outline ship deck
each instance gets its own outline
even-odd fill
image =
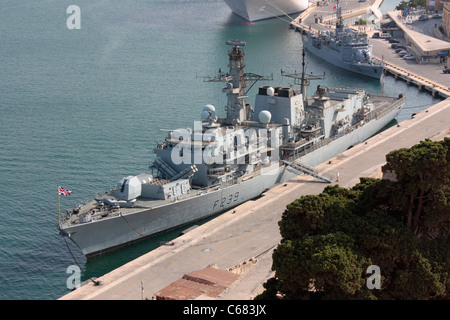
[[[82,223],[87,223],[91,221],[97,221],[106,218],[116,217],[120,215],[126,215],[145,210],[159,207],[178,201],[182,201],[186,200],[209,193],[237,184],[254,177],[260,175],[263,168],[269,166],[261,166],[255,171],[251,173],[235,177],[219,184],[208,186],[196,186],[195,184],[189,193],[167,199],[160,199],[148,198],[140,196],[134,202],[121,205],[120,200],[115,199],[114,194],[114,188],[101,196],[91,200],[79,208],[79,212],[75,213],[64,219],[61,225],[61,228]],[[113,208],[107,205],[109,203],[117,203],[117,207]],[[87,215],[91,217],[85,220]]]

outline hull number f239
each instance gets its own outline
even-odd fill
[[[231,194],[227,196],[217,200],[214,203],[213,210],[220,208],[223,208],[228,206],[232,203],[236,202],[238,200],[239,196],[239,192],[234,193],[236,194]]]

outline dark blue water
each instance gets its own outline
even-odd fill
[[[0,299],[56,299],[66,293],[67,267],[75,263],[57,229],[57,184],[70,188],[72,195],[61,199],[62,210],[72,207],[108,189],[124,176],[145,172],[153,158],[152,148],[166,136],[160,129],[187,127],[200,118],[202,106],[210,103],[221,109],[226,99],[221,94],[222,84],[203,83],[201,76],[214,76],[219,68],[227,70],[227,39],[246,40],[246,71],[265,75],[273,73],[276,84],[289,85],[289,80],[280,78],[280,68],[288,71],[301,70],[301,39],[282,19],[272,19],[250,25],[232,14],[222,0],[81,0],[73,1],[1,0],[0,5],[0,293]],[[178,230],[87,262],[74,245],[68,245],[87,276],[97,277],[157,247],[160,241],[171,240],[179,234]],[[346,72],[338,70],[318,59],[308,56],[308,71],[328,76],[321,83],[363,88],[380,95],[383,90],[379,81],[358,78]],[[408,96],[407,106],[398,120],[410,119],[411,114],[438,102],[431,96],[392,78],[386,77],[385,94],[396,95],[403,92]],[[81,30],[69,30],[66,25],[68,6],[77,4],[81,10]],[[256,93],[253,88],[249,93],[251,98]]]

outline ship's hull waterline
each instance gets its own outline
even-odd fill
[[[308,8],[309,0],[225,0],[225,2],[235,14],[251,22],[285,15],[288,15],[303,11]]]

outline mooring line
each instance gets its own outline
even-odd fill
[[[137,233],[142,237],[144,237],[143,235],[130,224],[121,213],[122,212],[119,212],[119,216],[121,216],[128,225]]]
[[[94,284],[95,285],[99,285],[100,283],[100,281],[93,280],[92,278],[86,275],[86,274],[80,266],[78,262],[70,249],[70,248],[66,240],[64,235],[61,234],[61,236],[62,236],[67,248],[71,255],[74,261],[78,267],[85,277],[92,281]]]

